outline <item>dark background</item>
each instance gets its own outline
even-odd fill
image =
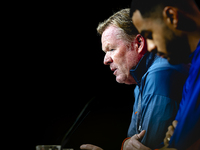
[[[34,150],[36,145],[51,144],[60,144],[61,140],[87,102],[94,97],[95,104],[91,112],[73,134],[65,147],[70,147],[77,150],[81,144],[88,143],[95,144],[105,149],[120,149],[121,143],[126,136],[131,117],[134,100],[133,93],[134,86],[126,85],[117,83],[113,74],[108,66],[103,65],[104,52],[101,49],[101,37],[97,35],[96,29],[99,22],[103,21],[122,8],[126,8],[130,6],[131,1],[110,1],[103,0],[99,1],[91,1],[45,2],[23,3],[23,8],[18,10],[18,13],[13,14],[14,22],[16,25],[16,35],[18,50],[14,51],[17,53],[17,63],[13,63],[13,84],[12,89],[14,89],[13,96],[15,100],[12,104],[18,108],[12,115],[13,130],[18,131],[13,138],[20,139],[21,143],[26,143],[31,150]]]

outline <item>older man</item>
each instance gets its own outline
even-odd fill
[[[131,84],[137,84],[135,90],[134,89],[135,100],[131,122],[128,132],[128,137],[130,137],[141,132],[142,130],[146,130],[146,133],[142,140],[142,143],[152,148],[161,142],[164,137],[168,127],[172,121],[173,121],[178,109],[178,104],[181,99],[182,88],[188,73],[188,68],[183,65],[174,66],[169,64],[166,59],[159,57],[154,53],[147,52],[146,40],[139,34],[133,25],[129,15],[130,9],[123,9],[112,16],[98,26],[97,30],[100,35],[102,35],[102,48],[105,53],[104,64],[110,66],[111,70],[116,77],[116,81],[120,83]],[[102,149],[93,145],[86,144],[81,146],[81,149]],[[124,149],[126,149],[126,143],[130,140],[128,139],[124,144]]]
[[[200,12],[198,7],[194,0],[150,0],[132,0],[131,13],[132,19],[139,32],[147,38],[147,40],[154,44],[153,48],[148,50],[152,51],[156,49],[159,55],[163,57],[167,58],[170,63],[175,64],[186,62],[191,62],[191,66],[188,78],[184,86],[183,91],[183,96],[178,113],[176,117],[176,121],[173,122],[173,126],[170,126],[166,137],[164,141],[167,145],[169,140],[169,147],[176,148],[182,150],[189,148],[191,146],[193,150],[195,144],[199,150],[200,148]],[[176,127],[175,131],[171,130]]]

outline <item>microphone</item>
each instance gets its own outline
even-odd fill
[[[73,124],[67,132],[63,138],[61,142],[61,149],[66,145],[70,137],[76,130],[84,120],[94,108],[98,103],[97,101],[94,101],[95,97],[94,97],[88,101],[78,116]]]

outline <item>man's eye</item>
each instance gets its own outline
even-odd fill
[[[109,51],[114,51],[114,49],[110,49]]]
[[[153,39],[152,36],[152,34],[148,34],[147,37],[147,39]]]
[[[154,39],[152,37],[152,33],[151,32],[147,32],[145,36],[145,38],[150,39]]]
[[[147,39],[153,39],[152,36],[152,32],[148,31],[143,31],[142,30],[141,35]]]

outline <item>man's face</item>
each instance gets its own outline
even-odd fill
[[[120,83],[131,84],[137,84],[132,76],[131,77],[130,70],[136,66],[139,61],[138,56],[138,55],[136,52],[136,50],[131,49],[131,45],[130,47],[128,47],[126,42],[118,37],[118,36],[120,33],[119,28],[118,28],[114,26],[110,26],[103,32],[101,42],[102,40],[102,48],[105,53],[104,62],[105,65],[110,65],[110,69],[115,73],[113,73],[116,77],[116,81]]]
[[[160,18],[154,19],[156,18],[143,18],[138,10],[136,10],[133,14],[132,20],[135,26],[141,34],[143,37],[147,39],[148,51],[152,52],[150,51],[156,50],[158,54],[162,57],[167,58],[170,63],[172,64],[176,64],[186,62],[188,62],[188,57],[190,53],[190,50],[189,45],[185,36],[176,33],[166,25],[164,21]]]

